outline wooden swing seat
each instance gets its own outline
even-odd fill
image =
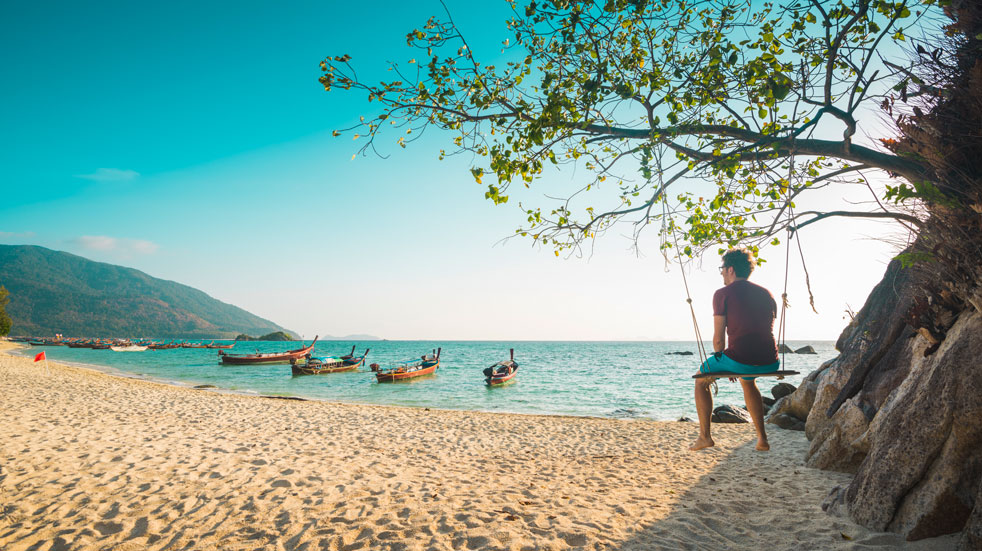
[[[697,373],[691,377],[694,379],[714,378],[712,379],[727,378],[754,377],[776,377],[782,380],[785,376],[798,375],[800,372],[788,370],[782,370],[780,371],[776,371],[756,373],[740,373],[723,371],[707,373]]]

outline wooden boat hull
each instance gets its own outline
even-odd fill
[[[514,381],[517,374],[517,369],[511,373],[507,375],[494,375],[485,379],[488,386],[498,386],[506,384]]]
[[[360,361],[350,364],[331,367],[308,367],[304,365],[296,364],[291,364],[291,370],[294,375],[314,375],[334,373],[355,371],[364,364],[364,357]]]
[[[401,371],[398,369],[393,370],[377,371],[376,376],[378,382],[393,382],[416,378],[433,374],[439,366],[439,360],[431,365],[414,370],[405,370]]]
[[[498,386],[506,384],[514,380],[520,366],[514,360],[514,349],[511,350],[512,357],[511,359],[497,363],[489,367],[484,369],[485,381],[488,386]]]
[[[251,355],[252,356],[221,356],[221,360],[223,364],[247,365],[288,363],[293,359],[299,359],[306,353],[295,354],[291,353],[289,354]]]
[[[233,355],[220,352],[221,363],[225,364],[246,365],[289,363],[293,360],[298,360],[314,349],[317,339],[315,338],[311,345],[304,348],[281,353]]]

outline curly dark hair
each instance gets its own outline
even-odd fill
[[[731,249],[722,255],[723,267],[733,267],[736,276],[739,278],[748,278],[756,266],[756,262],[752,253],[746,248]]]

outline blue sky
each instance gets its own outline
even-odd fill
[[[393,146],[390,158],[351,158],[359,143],[329,134],[373,112],[370,104],[356,94],[326,93],[316,81],[323,56],[349,53],[362,74],[380,74],[386,60],[407,60],[415,54],[405,47],[405,34],[443,10],[438,2],[417,2],[335,3],[63,2],[13,3],[0,21],[0,47],[5,85],[0,90],[0,180],[4,199],[0,207],[0,244],[36,244],[138,269],[192,286],[306,335],[368,333],[391,339],[690,339],[692,330],[678,267],[666,274],[653,232],[640,259],[618,232],[609,233],[589,259],[564,259],[519,239],[501,243],[524,219],[515,202],[494,208],[468,173],[468,158],[436,159],[450,138],[433,132],[404,150]],[[892,254],[894,246],[868,239],[892,230],[873,223],[833,222],[801,232],[821,316],[807,311],[800,266],[791,269],[790,339],[834,339],[842,328],[846,305],[858,310]],[[498,56],[509,10],[505,2],[451,2],[447,4],[481,59]],[[710,295],[720,284],[715,257],[693,268],[690,280],[705,333],[711,325]],[[783,281],[783,248],[753,277],[778,295]],[[576,181],[576,174],[551,174],[551,186]]]

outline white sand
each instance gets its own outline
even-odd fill
[[[716,448],[692,454],[686,448],[696,435],[696,424],[480,413],[294,401],[215,393],[117,377],[52,362],[50,375],[31,360],[0,353],[0,548],[6,551],[75,549],[154,550],[207,549],[249,550],[460,549],[841,549],[903,546],[897,534],[877,534],[821,512],[820,503],[834,485],[848,482],[850,476],[804,468],[804,434],[771,428],[771,453],[754,452],[754,430],[748,425],[714,425]],[[920,549],[949,548],[955,539],[941,538],[909,546]]]

